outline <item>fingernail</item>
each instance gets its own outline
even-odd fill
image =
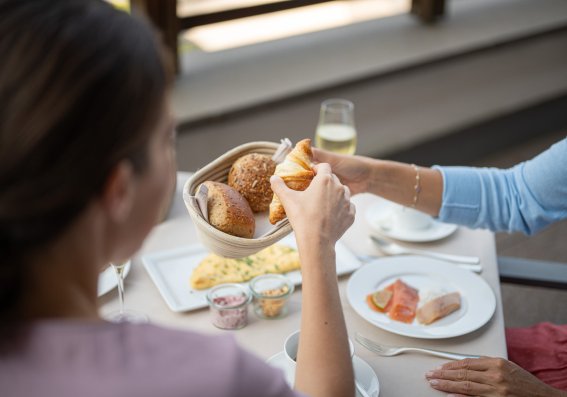
[[[439,366],[435,368],[433,369],[437,371],[439,370],[442,370],[443,367],[441,366]]]
[[[431,379],[433,380],[429,380],[430,385],[433,386],[437,386],[439,383],[439,381],[435,379]]]
[[[433,377],[434,372],[433,371],[429,371],[425,373],[425,377],[428,378],[429,378]]]
[[[449,394],[445,397],[455,397],[457,396],[453,394]]]

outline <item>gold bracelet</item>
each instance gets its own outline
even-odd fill
[[[415,191],[413,199],[412,208],[416,208],[418,202],[419,196],[420,191],[421,193],[421,187],[420,174],[419,167],[414,164],[410,164],[414,169],[416,173],[415,181],[414,190]]]

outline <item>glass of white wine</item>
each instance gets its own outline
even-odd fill
[[[126,310],[124,307],[124,271],[127,265],[132,261],[128,260],[123,262],[113,262],[111,265],[115,272],[118,282],[119,304],[119,311],[110,313],[107,317],[108,320],[118,323],[122,322],[139,323],[147,323],[149,320],[145,314],[132,310]]]
[[[315,138],[315,145],[319,148],[337,153],[351,155],[355,153],[357,142],[357,135],[354,122],[354,104],[348,100],[340,99],[328,99],[321,103],[319,122],[317,126]]]
[[[130,12],[131,8],[130,0],[105,0],[109,2],[117,8],[124,11],[129,12]]]

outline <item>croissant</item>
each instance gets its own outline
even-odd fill
[[[301,191],[307,189],[315,175],[313,168],[313,157],[311,149],[311,139],[303,139],[297,143],[295,147],[286,157],[284,161],[276,166],[274,175],[280,176],[290,189]],[[282,203],[275,193],[269,207],[269,220],[271,224],[275,224],[286,216]]]

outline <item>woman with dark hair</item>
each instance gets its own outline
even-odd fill
[[[298,239],[303,275],[301,338],[297,362],[296,393],[288,387],[281,373],[238,347],[232,338],[225,336],[214,337],[166,329],[153,325],[111,324],[100,319],[97,308],[97,282],[99,270],[111,261],[119,261],[134,255],[158,219],[171,191],[174,169],[174,127],[168,101],[171,74],[152,31],[145,22],[118,11],[100,0],[0,0],[0,388],[2,396],[255,396],[294,396],[301,392],[315,396],[348,396],[354,394],[353,372],[336,280],[334,244],[355,219],[348,191],[331,172],[328,164],[320,164],[311,186],[303,192],[290,191],[280,179],[274,178],[273,187],[283,202]]]

